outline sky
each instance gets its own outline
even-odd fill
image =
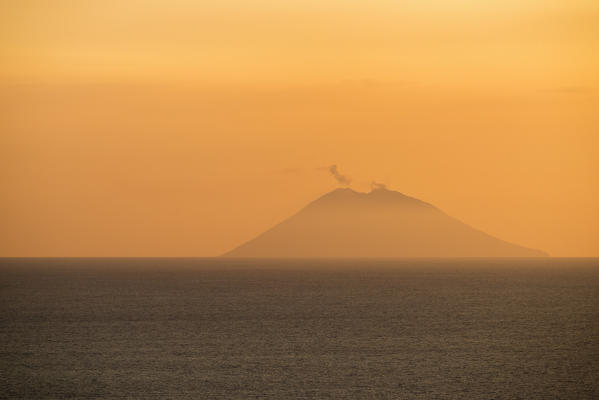
[[[233,248],[301,209],[306,203],[339,186],[326,169],[334,163],[356,191],[368,191],[372,180],[433,204],[466,223],[502,239],[546,251],[554,256],[599,256],[599,2],[588,0],[473,1],[409,0],[302,0],[204,0],[0,0],[0,216],[0,256],[215,256]]]

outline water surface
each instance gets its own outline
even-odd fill
[[[279,260],[185,259],[2,259],[0,263],[0,397],[29,399],[90,398],[198,399],[295,398],[492,399],[599,399],[599,259],[477,260]]]

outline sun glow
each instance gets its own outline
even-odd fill
[[[374,179],[402,192],[432,201],[450,214],[495,235],[557,255],[596,255],[599,235],[599,98],[599,2],[587,0],[477,1],[406,0],[250,1],[132,0],[18,0],[0,4],[0,114],[3,187],[0,253],[7,255],[217,255],[288,216],[311,199],[330,190],[334,183],[318,171],[323,166],[337,164],[354,177],[353,187],[364,190]]]

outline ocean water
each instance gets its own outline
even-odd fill
[[[316,399],[325,398],[370,399],[599,399],[599,259],[477,260],[254,260],[209,259],[1,259],[0,264],[0,397],[10,399],[205,399]]]

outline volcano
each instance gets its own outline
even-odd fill
[[[360,193],[348,188],[340,188],[328,193],[312,202],[294,215],[249,241],[222,255],[226,257],[282,257],[338,257],[343,258],[366,257],[547,257],[546,253],[507,242],[475,229],[450,216],[428,203],[385,188],[378,188],[368,193]]]

